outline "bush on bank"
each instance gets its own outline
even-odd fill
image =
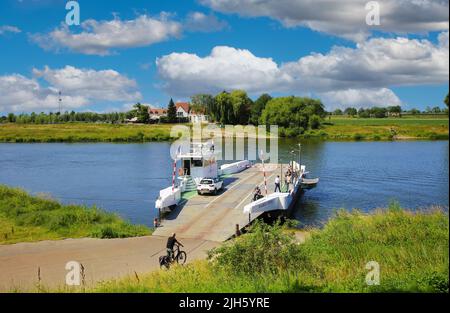
[[[157,271],[139,278],[135,277],[101,284],[92,291],[99,292],[444,292],[448,293],[449,247],[449,231],[448,214],[438,209],[425,212],[414,213],[400,209],[397,205],[392,205],[388,210],[381,210],[369,215],[357,211],[351,212],[340,211],[320,230],[311,230],[311,236],[302,245],[296,241],[294,232],[279,224],[273,226],[257,223],[253,226],[250,232],[212,251],[208,261],[199,261],[183,267],[175,267],[168,271]],[[369,286],[366,282],[367,273],[366,264],[371,261],[376,261],[380,266],[380,284]]]
[[[47,199],[43,197],[35,197],[30,195],[23,190],[0,185],[0,244],[53,239],[76,238],[86,237],[103,238],[119,238],[141,236],[150,234],[150,229],[141,225],[135,225],[123,220],[115,214],[109,213],[95,207],[90,207],[74,205],[63,205],[55,200]]]

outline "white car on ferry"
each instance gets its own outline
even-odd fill
[[[203,178],[200,182],[197,187],[197,191],[199,195],[206,194],[212,194],[217,195],[218,191],[223,189],[223,180],[221,180],[217,178]]]

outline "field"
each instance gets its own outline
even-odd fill
[[[320,129],[316,130],[308,130],[300,138],[314,138],[333,141],[346,140],[433,140],[442,139],[449,140],[449,121],[447,116],[407,116],[400,118],[387,118],[383,119],[371,118],[359,118],[337,117],[325,118]],[[174,140],[170,137],[171,124],[151,125],[121,125],[78,123],[68,123],[66,124],[40,125],[28,124],[0,124],[0,142],[32,143],[37,142],[139,142],[166,141]]]
[[[151,230],[144,226],[130,224],[114,214],[107,213],[95,207],[88,207],[72,205],[62,205],[58,202],[44,197],[34,197],[19,189],[15,189],[0,185],[0,244],[11,244],[21,242],[29,242],[45,240],[55,240],[59,239],[92,237],[99,238],[119,238],[141,236],[150,234]]]
[[[310,131],[305,134],[305,137],[318,137],[327,140],[390,140],[423,139],[428,139],[432,140],[449,138],[449,118],[440,116],[436,117],[431,116],[417,117],[387,118],[380,119],[378,118],[362,118],[340,117],[334,116],[330,118],[326,118],[323,124],[322,129],[314,131]]]
[[[81,123],[68,123],[64,124],[37,125],[33,124],[0,124],[0,142],[34,143],[35,142],[95,142],[138,142],[167,141],[171,140],[170,133],[172,125],[168,124],[160,125],[121,125],[103,124]]]
[[[292,232],[280,225],[272,227],[258,223],[251,232],[213,251],[209,261],[199,261],[183,267],[175,267],[168,271],[157,271],[142,277],[133,277],[116,281],[106,282],[96,287],[92,292],[198,292],[202,293],[217,292],[408,292],[448,292],[449,256],[449,231],[448,214],[436,209],[428,212],[414,213],[400,209],[397,205],[393,204],[389,209],[379,211],[371,215],[367,215],[357,212],[338,212],[336,217],[327,223],[323,230],[311,230],[311,236],[302,244],[297,243]],[[374,268],[365,268],[370,261],[378,262],[380,270],[379,284],[370,285],[366,284],[366,275]]]

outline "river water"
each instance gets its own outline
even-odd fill
[[[96,205],[108,211],[115,212],[134,223],[151,225],[156,213],[153,205],[159,190],[171,184],[172,166],[169,157],[170,143],[149,143],[145,144],[0,144],[0,184],[21,187],[34,194],[45,193],[65,203]],[[343,208],[349,210],[356,208],[368,212],[376,208],[388,206],[391,201],[398,201],[403,208],[418,209],[436,205],[449,208],[449,141],[362,142],[302,142],[302,163],[306,165],[311,177],[321,177],[317,189],[307,191],[294,212],[294,217],[304,226],[319,226],[332,216],[337,209]],[[290,151],[296,147],[296,142],[287,140],[279,142],[280,161],[288,162],[291,156]]]

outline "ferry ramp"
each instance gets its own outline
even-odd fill
[[[235,234],[237,223],[241,229],[260,216],[262,213],[250,215],[243,213],[244,206],[251,202],[255,187],[259,185],[264,195],[264,178],[262,169],[260,163],[240,173],[234,174],[230,177],[224,178],[224,190],[220,192],[217,196],[203,195],[196,195],[189,199],[184,201],[161,222],[161,226],[156,229],[152,236],[168,237],[173,233],[177,233],[177,238],[209,240],[207,241],[222,242],[228,240]],[[271,164],[265,166],[269,194],[274,191],[274,181],[276,176],[281,174],[281,165]]]

